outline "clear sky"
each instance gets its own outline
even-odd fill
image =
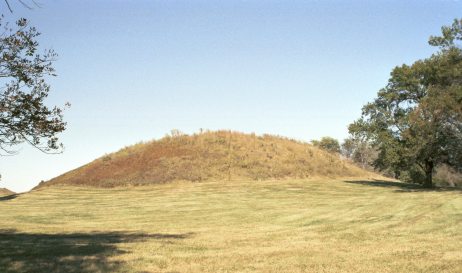
[[[111,1],[107,0],[75,1],[41,0],[42,7],[29,10],[13,1],[14,15],[8,14],[2,0],[1,8],[7,20],[24,16],[43,33],[39,38],[41,47],[54,49],[60,54],[55,66],[59,77],[51,79],[52,90],[48,101],[49,105],[62,105],[68,101],[73,106],[64,113],[69,128],[60,137],[66,148],[61,155],[46,155],[25,145],[19,147],[19,154],[11,157],[0,157],[1,186],[17,191],[29,190],[41,180],[47,180],[91,161],[101,156],[137,142],[162,137],[173,128],[191,134],[201,129],[229,129],[246,132],[271,133],[308,141],[329,135],[340,140],[348,136],[347,125],[360,116],[362,105],[374,98],[377,91],[386,85],[391,69],[395,66],[429,56],[435,50],[427,44],[428,36],[439,34],[441,25],[450,24],[454,18],[462,16],[462,2],[458,1],[166,1]]]

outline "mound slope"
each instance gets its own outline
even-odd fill
[[[16,193],[6,188],[0,188],[0,196],[9,195],[15,194]]]
[[[134,185],[158,183],[165,183],[176,181],[234,180],[238,179],[259,180],[293,178],[324,177],[339,177],[368,176],[372,174],[341,159],[338,155],[328,153],[309,144],[282,137],[267,135],[259,136],[227,131],[218,131],[189,135],[177,134],[160,139],[123,148],[117,152],[103,156],[88,164],[43,183],[39,186],[47,186],[60,184],[71,185],[88,185],[106,187],[126,185]]]

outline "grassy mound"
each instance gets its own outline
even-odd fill
[[[342,177],[367,176],[371,174],[341,159],[338,155],[328,153],[309,144],[281,137],[268,135],[259,136],[227,131],[218,131],[190,135],[176,134],[145,143],[141,143],[122,149],[117,152],[106,155],[88,164],[48,181],[40,186],[60,184],[73,185],[87,185],[107,187],[125,185],[133,185],[157,183],[167,183],[173,181],[197,181],[258,180],[318,177]]]
[[[14,194],[16,193],[6,188],[0,188],[0,196],[5,196]]]

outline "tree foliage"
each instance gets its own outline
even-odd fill
[[[391,73],[387,86],[379,91],[376,100],[363,106],[362,117],[349,126],[350,133],[354,136],[368,139],[379,151],[379,156],[375,163],[376,167],[380,169],[392,169],[396,173],[417,167],[425,176],[423,184],[428,187],[432,187],[432,174],[436,166],[443,163],[450,165],[460,170],[462,166],[462,50],[459,43],[462,39],[462,20],[455,20],[452,26],[442,28],[442,36],[430,37],[429,43],[433,46],[438,46],[440,50],[427,59],[419,60],[410,65],[403,65],[395,67]]]
[[[340,153],[340,146],[339,141],[331,137],[325,136],[327,137],[322,137],[321,140],[314,140],[310,142],[315,146],[319,147],[324,150],[334,153]]]
[[[358,164],[363,168],[371,168],[374,162],[377,158],[377,152],[372,145],[368,142],[360,139],[350,137],[345,139],[341,146],[341,151],[342,155],[349,159]]]
[[[3,31],[0,37],[0,79],[4,85],[0,90],[0,151],[4,154],[14,154],[13,146],[26,142],[44,152],[58,152],[63,148],[58,139],[57,134],[65,130],[66,124],[63,120],[62,113],[63,109],[58,107],[49,107],[44,103],[50,91],[50,86],[46,81],[46,76],[55,76],[53,65],[57,55],[53,50],[47,50],[41,55],[38,51],[38,43],[36,39],[41,34],[33,27],[29,27],[27,19],[21,19],[17,21],[14,27],[10,27],[1,16],[0,23]]]

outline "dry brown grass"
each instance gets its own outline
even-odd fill
[[[339,158],[339,156],[319,149],[309,144],[277,136],[267,135],[260,136],[228,131],[219,131],[188,135],[176,134],[172,136],[167,136],[162,139],[134,145],[104,156],[84,166],[53,179],[45,185],[63,184],[72,185],[87,185],[109,187],[113,186],[173,182],[171,181],[251,180],[326,177],[333,178],[338,177],[369,176],[373,175]]]
[[[462,173],[458,172],[453,168],[449,166],[444,164],[445,165],[440,166],[436,169],[436,173],[434,177],[434,180],[437,185],[442,186],[458,187],[462,187]]]
[[[0,196],[11,195],[12,195],[16,193],[6,188],[0,188]]]
[[[188,183],[182,182],[151,186],[104,188],[84,187],[47,187],[0,201],[0,273],[44,272],[49,273],[169,273],[178,272],[197,273],[258,272],[265,273],[306,272],[343,273],[364,272],[385,273],[404,272],[409,273],[462,272],[462,198],[460,189],[445,189],[425,190],[413,184],[382,181],[365,181],[351,179],[347,180],[317,180],[251,181]]]

